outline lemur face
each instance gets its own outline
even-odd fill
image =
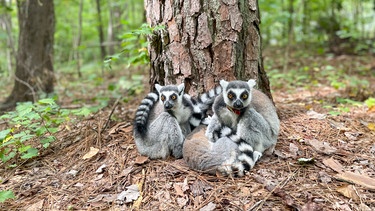
[[[241,109],[245,107],[250,103],[249,96],[249,92],[248,90],[240,89],[229,89],[227,93],[226,91],[226,99],[225,101],[228,106],[238,109]]]
[[[242,81],[233,81],[229,82],[222,80],[219,82],[223,89],[223,94],[224,100],[227,106],[234,108],[239,110],[246,107],[250,105],[251,99],[251,90],[255,84],[255,80],[249,80],[248,82]]]
[[[184,92],[184,84],[180,84],[179,86],[168,86],[170,85],[165,86],[161,86],[157,84],[155,86],[158,92],[159,92],[160,100],[163,104],[165,110],[168,111],[172,111],[178,108],[178,104],[179,106],[181,103]]]

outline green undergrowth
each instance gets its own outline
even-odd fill
[[[19,103],[14,111],[7,112],[0,117],[1,120],[7,122],[7,129],[0,131],[0,159],[3,164],[8,164],[7,167],[16,167],[19,160],[23,160],[32,158],[38,156],[41,149],[49,147],[51,143],[57,140],[55,134],[60,130],[63,125],[68,126],[68,123],[74,120],[74,117],[86,116],[95,110],[85,107],[77,109],[63,109],[51,98],[45,98],[47,99],[42,99],[35,103],[27,102],[23,103]]]
[[[282,59],[285,56],[283,51],[279,50],[272,51],[269,49],[265,52],[269,54],[269,59],[265,61],[265,68],[271,85],[274,90],[280,90],[291,93],[302,88],[309,91],[315,91],[324,87],[330,87],[337,91],[337,95],[330,99],[321,99],[320,101],[324,108],[328,109],[330,115],[338,115],[349,112],[352,107],[366,106],[372,109],[374,102],[374,87],[370,85],[375,82],[375,74],[368,62],[374,57],[370,55],[359,56],[347,55],[339,57],[328,54],[310,54],[304,50],[299,51],[297,50],[292,51],[288,60],[288,65],[285,69],[286,62]]]

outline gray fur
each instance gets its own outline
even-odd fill
[[[210,174],[214,174],[224,172],[226,168],[230,168],[232,164],[235,160],[238,153],[238,145],[228,138],[224,137],[219,139],[215,142],[210,142],[205,135],[206,126],[202,125],[194,130],[186,139],[184,143],[183,150],[183,157],[186,162],[190,168]],[[230,163],[227,167],[225,161],[226,162]]]
[[[229,145],[228,138],[237,145],[237,151],[236,159],[230,159],[224,162],[222,166],[217,166],[217,170],[225,174],[232,174],[235,170],[239,176],[243,176],[245,170],[250,170],[265,151],[272,153],[277,141],[279,130],[279,120],[274,106],[270,99],[263,93],[253,88],[255,84],[255,80],[249,80],[248,82],[238,81],[227,82],[222,80],[220,83],[223,89],[223,93],[216,98],[213,106],[214,114],[207,129],[206,135],[211,143],[215,144],[220,140],[221,144]],[[205,160],[199,163],[211,162],[215,165],[223,160],[223,158],[212,157],[210,158],[204,158]],[[216,153],[214,148],[201,149],[206,152],[208,157]],[[243,94],[248,95],[246,99],[242,99]],[[232,168],[228,168],[228,163]]]
[[[135,142],[138,150],[140,154],[147,156],[152,159],[164,159],[171,155],[177,158],[182,158],[182,148],[185,137],[196,127],[201,123],[205,115],[205,111],[211,106],[214,100],[212,97],[216,97],[220,93],[203,100],[201,98],[195,99],[189,95],[184,93],[184,84],[163,86],[156,84],[155,87],[159,94],[157,98],[159,99],[155,102],[155,97],[150,93],[145,97],[148,98],[143,100],[136,113],[135,122],[133,133]]]

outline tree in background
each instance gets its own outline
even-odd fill
[[[35,101],[40,93],[49,93],[53,92],[54,88],[53,84],[54,80],[53,65],[53,50],[55,23],[54,6],[53,1],[47,0],[41,0],[37,1],[31,0],[18,0],[17,2],[19,26],[18,50],[16,60],[16,64],[15,81],[13,89],[10,95],[1,106],[2,109],[8,109],[14,107],[17,102],[28,101]]]
[[[14,59],[15,55],[14,38],[12,34],[12,19],[10,14],[9,14],[12,9],[11,8],[11,1],[1,0],[0,3],[0,27],[5,31],[7,36],[6,43],[6,49],[2,49],[6,51],[7,65],[8,70],[10,74],[8,75],[11,75],[14,64],[13,57]]]
[[[237,79],[241,80],[256,79],[259,88],[271,97],[268,79],[262,65],[261,42],[259,27],[260,20],[257,0],[242,1],[236,0],[208,1],[193,0],[189,1],[157,1],[145,0],[147,22],[153,27],[159,25],[166,25],[166,30],[159,33],[150,40],[149,51],[151,63],[151,72],[150,81],[153,86],[156,82],[163,84],[179,83],[184,82],[187,89],[191,94],[213,88],[220,79],[232,80]]]

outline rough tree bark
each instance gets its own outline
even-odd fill
[[[257,79],[258,88],[271,97],[269,82],[263,67],[261,49],[261,39],[259,27],[260,22],[258,4],[256,0],[209,0],[205,1],[199,0],[145,0],[145,5],[147,21],[151,26],[166,25],[166,31],[160,31],[150,39],[149,52],[151,61],[150,80],[151,85],[157,83],[168,84],[185,82],[189,94],[196,94],[214,87],[220,79],[232,80],[236,79],[245,80],[252,78]]]
[[[16,61],[15,82],[13,89],[10,95],[1,106],[2,109],[7,109],[15,106],[16,102],[27,101],[35,101],[38,96],[41,92],[45,93],[49,93],[53,92],[53,84],[54,80],[53,67],[53,50],[55,23],[55,18],[53,1],[47,0],[41,0],[37,1],[31,0],[18,0],[17,3],[18,10],[19,30],[18,49]]]

